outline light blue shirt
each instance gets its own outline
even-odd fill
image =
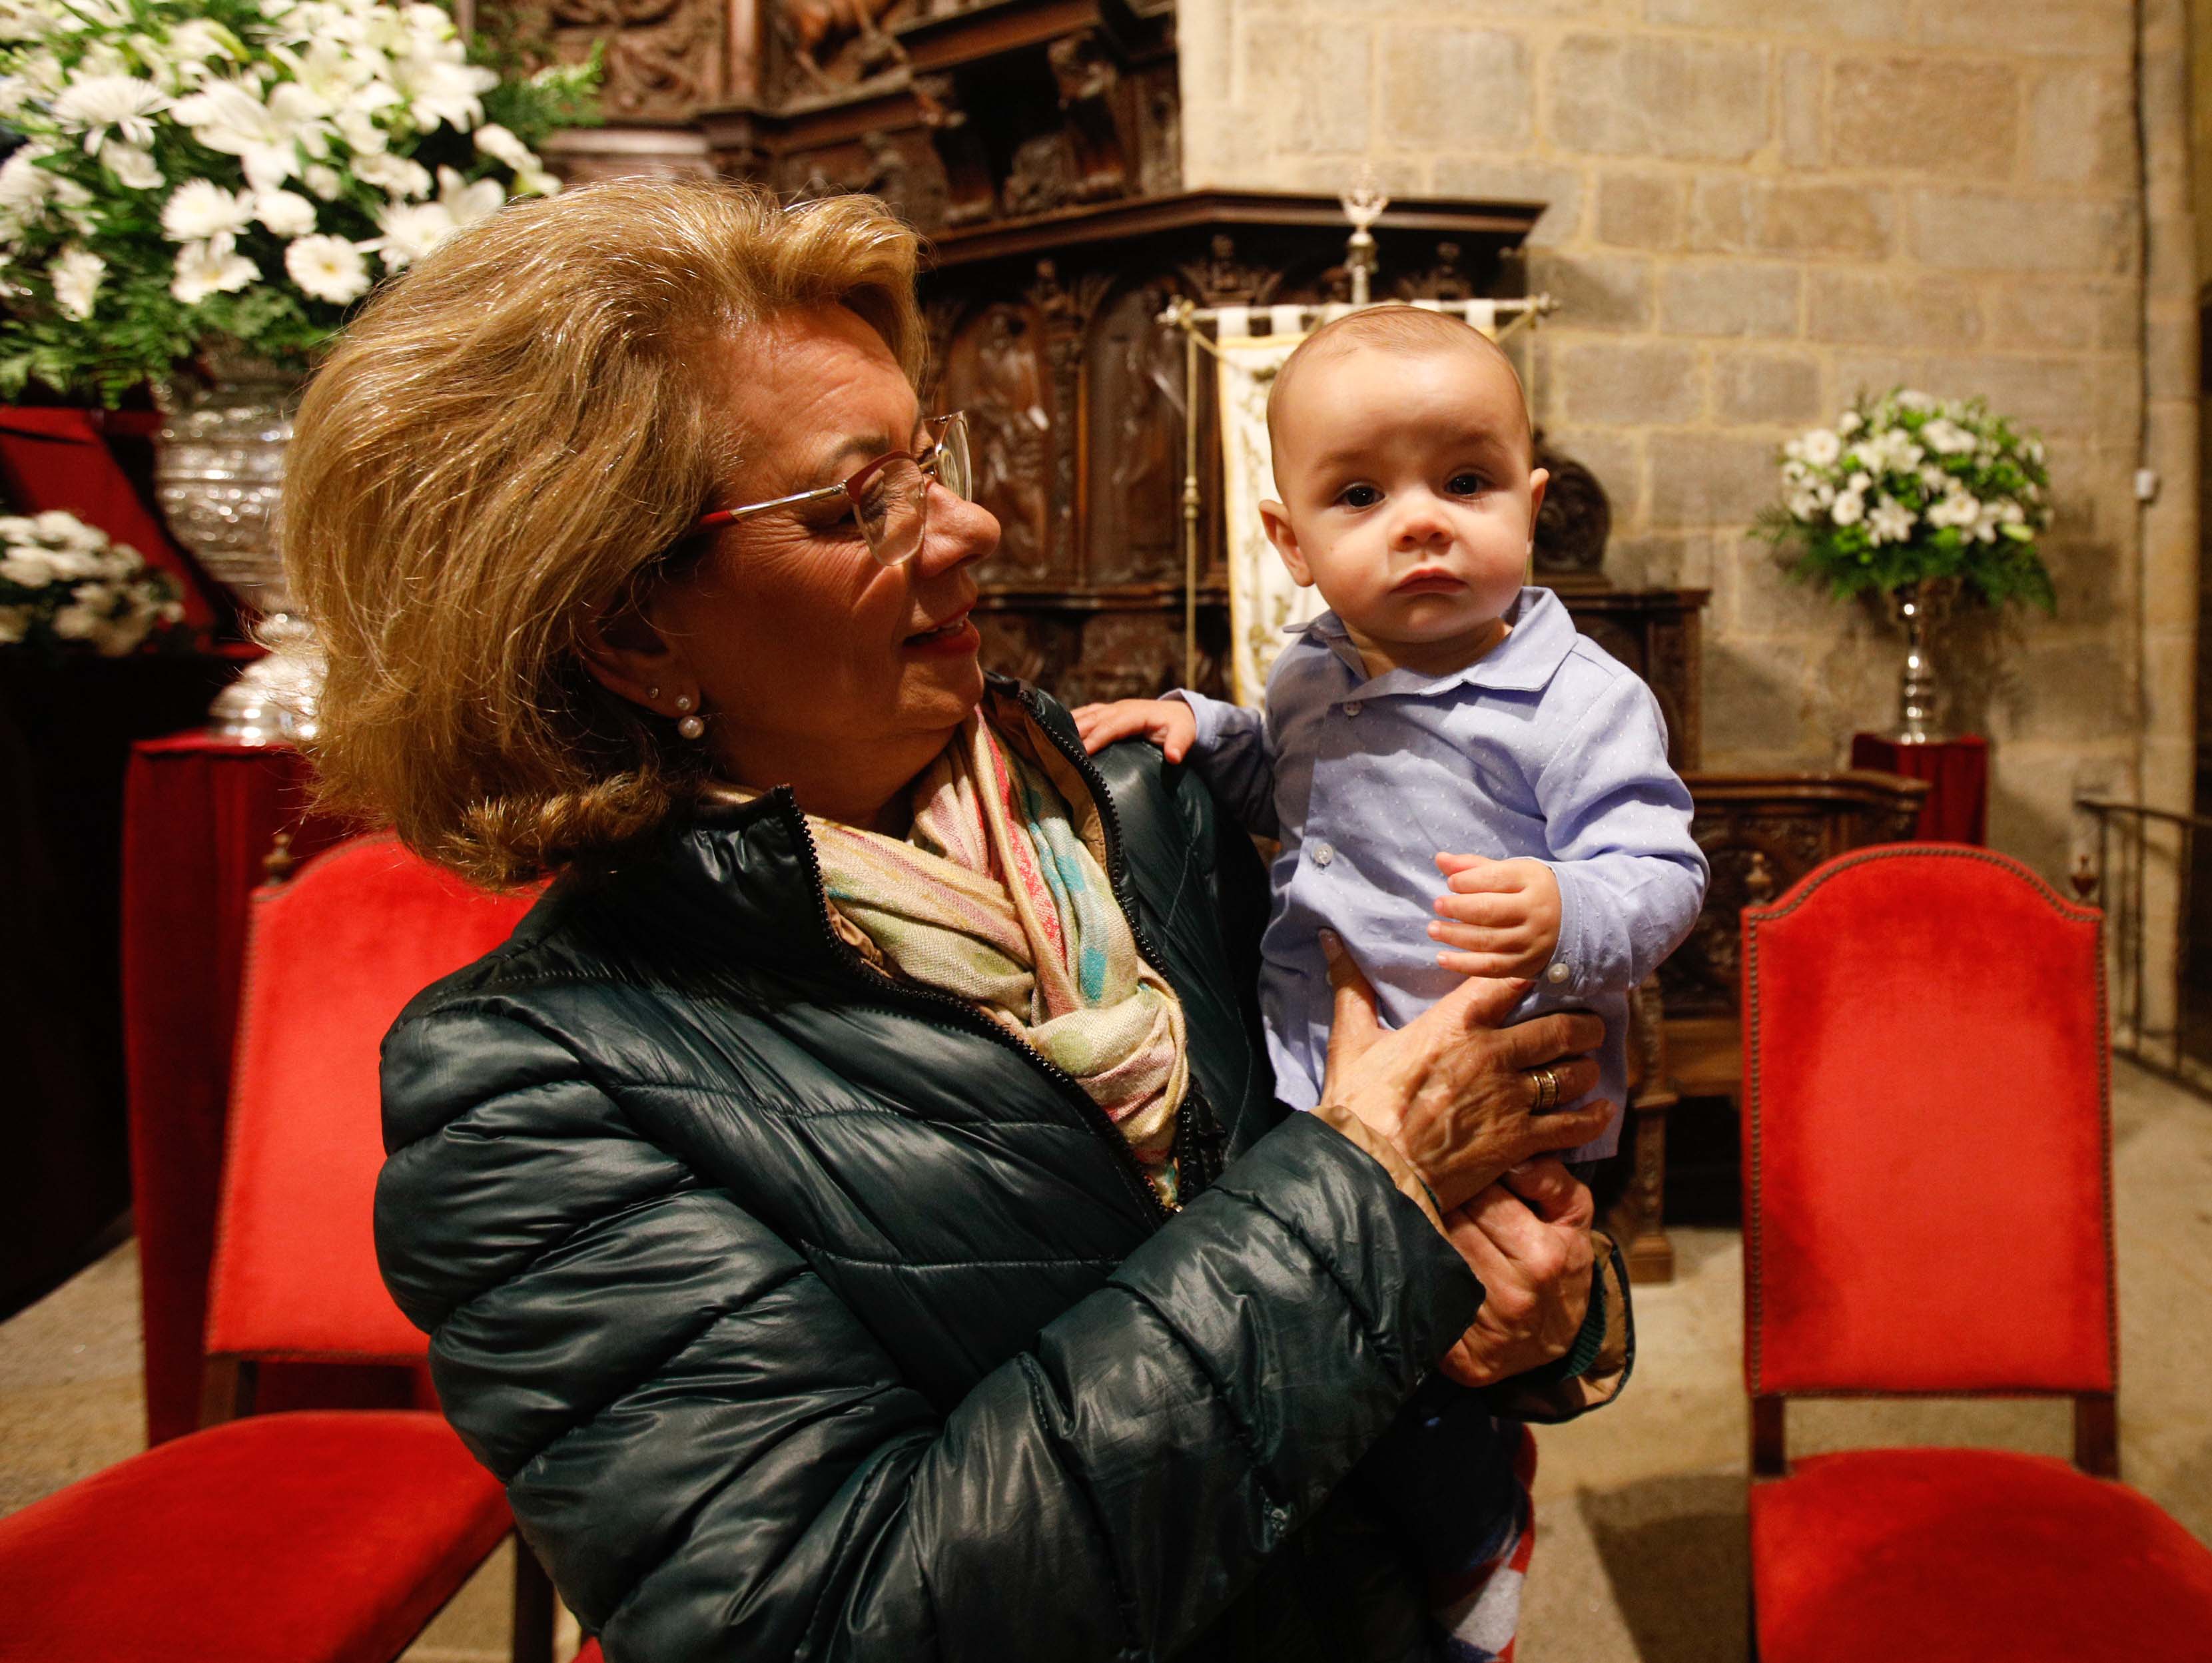
[[[1376,988],[1383,1019],[1401,1027],[1463,979],[1436,962],[1442,946],[1425,933],[1446,882],[1433,860],[1438,852],[1545,860],[1557,877],[1563,907],[1557,950],[1514,1017],[1565,1009],[1589,1009],[1607,1024],[1597,1096],[1625,1102],[1627,996],[1688,935],[1704,898],[1709,864],[1690,835],[1690,794],[1667,762],[1664,721],[1652,693],[1635,674],[1579,633],[1551,591],[1528,586],[1514,604],[1507,639],[1471,665],[1433,678],[1403,668],[1372,677],[1334,612],[1297,627],[1269,675],[1265,714],[1184,691],[1198,726],[1191,759],[1220,799],[1253,832],[1281,839],[1271,873],[1273,907],[1262,942],[1261,1003],[1278,1095],[1295,1109],[1319,1102],[1333,1002],[1317,932],[1334,929]],[[1583,1160],[1611,1154],[1618,1144],[1619,1117],[1601,1139],[1570,1153]]]

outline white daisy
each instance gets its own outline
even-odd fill
[[[168,107],[170,100],[153,82],[125,74],[76,76],[55,98],[50,107],[53,118],[65,128],[83,130],[85,153],[95,155],[111,127],[127,142],[149,147],[155,136],[151,116]]]
[[[163,209],[161,222],[164,233],[174,242],[195,242],[244,231],[254,218],[253,197],[246,191],[231,191],[205,179],[195,179],[180,185]]]
[[[80,322],[89,319],[93,313],[96,296],[107,268],[106,261],[90,251],[72,246],[55,258],[49,268],[56,303],[65,315]]]
[[[343,238],[329,235],[304,236],[290,243],[285,253],[285,268],[296,284],[309,295],[342,306],[358,298],[370,288],[371,278],[361,252]]]
[[[261,274],[252,260],[234,252],[234,238],[227,233],[204,242],[189,243],[179,250],[169,292],[185,305],[195,305],[218,293],[235,292],[255,282]]]
[[[313,232],[316,223],[315,204],[307,197],[290,191],[261,192],[252,199],[255,216],[264,227],[282,238],[300,238]]]

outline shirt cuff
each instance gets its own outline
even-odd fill
[[[1218,748],[1223,709],[1237,707],[1188,689],[1176,689],[1161,695],[1162,701],[1182,702],[1192,713],[1196,731],[1191,750],[1193,756],[1212,752]]]
[[[1580,875],[1569,871],[1572,863],[1548,859],[1542,862],[1553,873],[1559,895],[1561,913],[1557,940],[1552,957],[1536,978],[1537,988],[1552,995],[1575,997],[1604,990],[1605,981],[1596,960],[1599,944],[1590,939],[1589,907]]]

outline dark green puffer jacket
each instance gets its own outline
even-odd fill
[[[1250,994],[1267,893],[1249,841],[1220,824],[1203,786],[1146,745],[1121,744],[1097,758],[1121,901],[1184,1004],[1195,1091],[1181,1142],[1185,1174],[1218,1176],[1171,1218],[1152,1200],[1119,1133],[1074,1084],[957,1001],[890,985],[830,933],[811,841],[788,792],[702,812],[647,859],[556,884],[501,950],[423,992],[401,1017],[384,1049],[386,1148],[375,1227],[387,1285],[430,1344],[435,1387],[459,1435],[507,1488],[521,1529],[612,1663],[732,1660],[1262,1660],[1273,1663],[1402,1663],[1422,1655],[1416,1571],[1347,1474],[1475,1314],[1482,1290],[1460,1259],[1371,1158],[1318,1120],[1276,1111]],[[995,719],[1034,718],[1073,760],[1083,756],[1066,715],[1038,695],[994,678]]]

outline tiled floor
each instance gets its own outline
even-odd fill
[[[1725,1663],[1745,1657],[1745,1409],[1740,1369],[1741,1246],[1729,1230],[1677,1231],[1680,1275],[1674,1285],[1638,1291],[1640,1356],[1632,1387],[1613,1408],[1544,1435],[1538,1485],[1540,1538],[1518,1653],[1524,1663]],[[2212,1537],[2212,1106],[2124,1065],[2115,1074],[2115,1167],[2123,1330],[2123,1473],[2201,1538]],[[135,1263],[127,1246],[0,1327],[0,1514],[135,1451],[141,1435]],[[2069,1420],[2062,1405],[2030,1403],[1797,1405],[1791,1413],[1791,1448],[1802,1452],[1881,1442],[1987,1443],[2058,1455],[2068,1452]],[[504,1655],[507,1569],[504,1552],[466,1587],[408,1654],[408,1663],[490,1663]]]

